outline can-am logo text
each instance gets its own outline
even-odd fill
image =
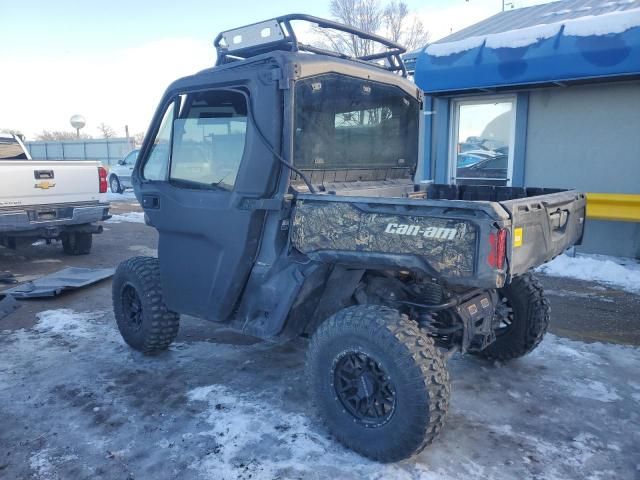
[[[388,223],[384,231],[388,233],[400,235],[415,236],[421,235],[425,238],[428,238],[442,240],[453,240],[458,232],[456,228],[432,227],[428,227],[424,228],[419,225],[415,225]]]

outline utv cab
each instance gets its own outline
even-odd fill
[[[289,15],[222,33],[214,40],[218,55],[215,67],[175,81],[164,94],[136,162],[132,182],[149,224],[159,231],[158,258],[136,257],[121,263],[113,280],[113,304],[119,330],[128,344],[146,354],[165,350],[177,335],[180,313],[211,320],[260,338],[279,342],[299,336],[310,337],[307,365],[309,391],[329,429],[341,443],[370,458],[385,462],[401,460],[423,450],[442,430],[451,391],[445,359],[456,351],[504,361],[527,354],[541,341],[549,321],[549,307],[538,281],[528,272],[578,242],[582,236],[585,196],[574,191],[486,186],[415,185],[422,94],[407,77],[400,55],[405,49],[390,40],[307,15]],[[378,43],[380,53],[354,58],[301,43],[293,30],[295,22],[306,22]]]

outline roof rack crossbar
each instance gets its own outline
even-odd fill
[[[303,51],[369,63],[384,69],[401,72],[403,76],[408,75],[401,56],[406,50],[402,45],[375,34],[369,33],[353,27],[306,14],[290,14],[219,33],[214,41],[214,45],[217,51],[217,65],[248,58],[274,50]],[[320,28],[335,30],[366,40],[372,41],[383,46],[386,50],[372,54],[354,57],[335,51],[300,43],[294,29],[291,24],[292,21],[305,21],[316,25]],[[370,63],[378,60],[386,60],[386,65]]]

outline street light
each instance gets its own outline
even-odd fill
[[[76,129],[77,137],[78,139],[79,137],[79,133],[80,129],[84,127],[86,125],[86,121],[84,117],[82,115],[76,114],[71,117],[70,120],[72,127]]]

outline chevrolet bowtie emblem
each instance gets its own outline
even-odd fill
[[[39,182],[34,185],[34,188],[37,188],[45,190],[55,187],[55,182],[51,182],[47,180],[44,180]]]

